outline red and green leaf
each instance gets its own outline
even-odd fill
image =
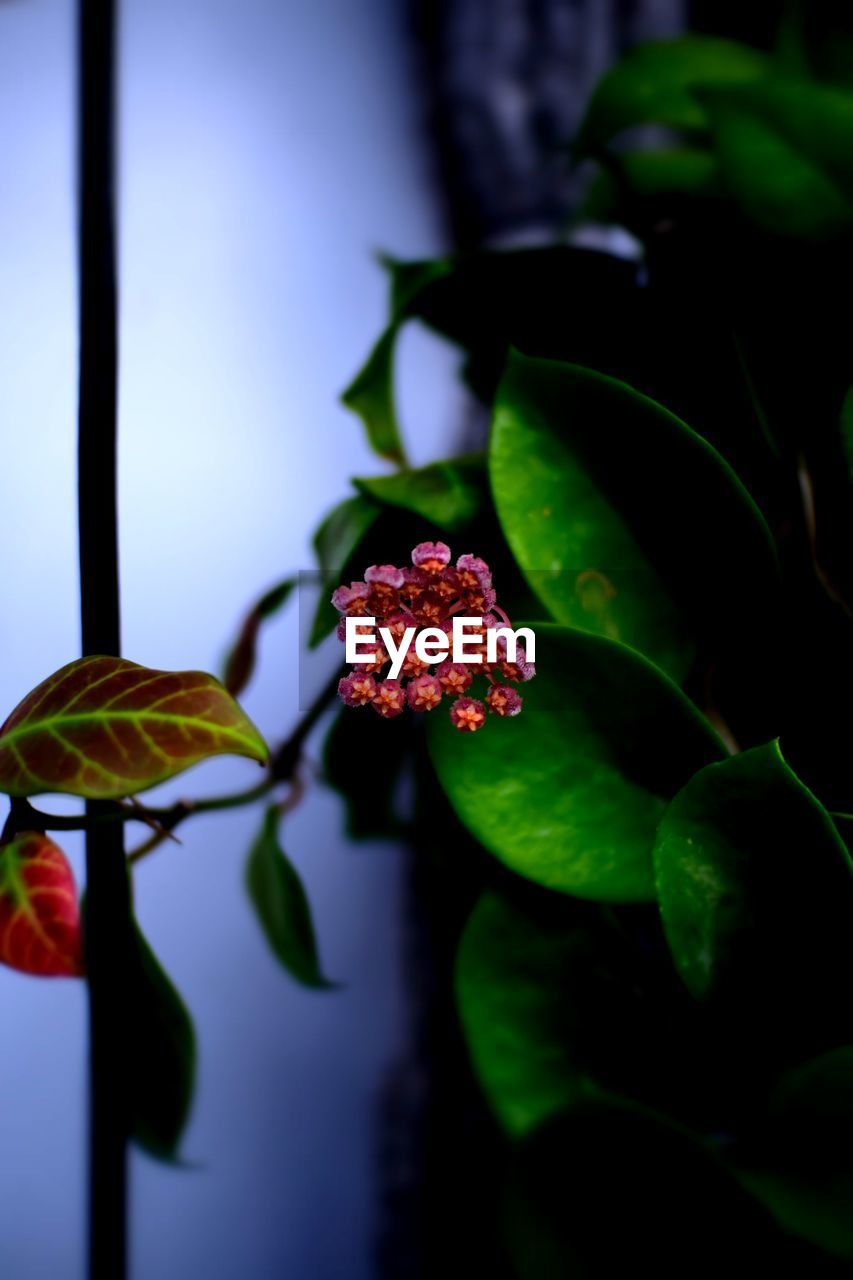
[[[14,969],[37,976],[81,976],[84,970],[80,907],[72,870],[64,852],[46,835],[34,832],[24,832],[0,847],[0,962]]]
[[[237,754],[266,764],[269,752],[259,732],[225,688],[212,676],[199,672],[160,672],[118,658],[95,656],[66,665],[31,692],[12,713],[0,730],[0,790],[17,797],[47,792],[63,792],[95,799],[117,799],[149,788],[176,775],[200,761],[220,754]]]

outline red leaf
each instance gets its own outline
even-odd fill
[[[71,867],[63,851],[43,833],[24,832],[0,847],[0,962],[12,968],[37,976],[81,976],[84,971],[80,907]]]
[[[28,695],[0,729],[0,790],[17,797],[47,792],[64,792],[96,799],[116,799],[142,791],[170,778],[203,759],[222,754],[239,754],[265,764],[269,754],[261,735],[229,693],[214,677],[200,672],[161,673],[118,658],[92,656],[65,666]]]

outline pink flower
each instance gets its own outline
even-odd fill
[[[369,589],[366,582],[352,582],[349,587],[343,585],[338,587],[333,594],[331,600],[332,605],[340,612],[352,615],[365,613]]]
[[[449,659],[445,659],[436,669],[436,676],[442,688],[446,693],[454,695],[461,694],[467,691],[473,680],[472,672],[466,664],[454,663]]]
[[[487,712],[506,718],[519,713],[523,702],[516,689],[504,682],[528,681],[536,672],[520,645],[513,663],[508,662],[506,642],[499,642],[495,662],[472,664],[476,655],[484,659],[488,632],[499,625],[511,625],[497,600],[488,563],[473,554],[461,555],[453,566],[449,547],[444,542],[420,542],[412,551],[412,567],[400,568],[390,564],[372,565],[365,572],[365,580],[337,588],[332,601],[342,614],[336,633],[344,641],[349,616],[376,618],[377,629],[386,627],[395,652],[409,629],[418,633],[429,626],[453,639],[454,621],[460,617],[473,619],[465,629],[469,662],[454,662],[449,651],[430,662],[418,658],[416,643],[409,643],[399,662],[399,679],[381,680],[390,658],[382,642],[361,637],[360,651],[368,660],[358,663],[339,683],[339,694],[346,705],[356,707],[371,704],[383,718],[397,718],[407,707],[420,713],[434,709],[446,694],[451,699],[450,718],[460,732],[475,733],[486,724]],[[477,679],[489,681],[484,702],[467,694]]]
[[[506,685],[494,684],[490,688],[486,696],[486,701],[491,712],[502,717],[513,717],[521,712],[523,699],[517,690]]]
[[[375,696],[371,704],[376,711],[385,718],[393,718],[401,714],[405,707],[406,696],[404,688],[399,681],[388,679],[378,685]]]
[[[455,728],[462,732],[475,732],[482,728],[486,719],[486,708],[481,701],[468,697],[460,697],[455,700],[450,709],[450,717]]]
[[[470,554],[464,554],[457,559],[456,566],[460,576],[460,585],[465,589],[477,587],[484,591],[492,586],[492,579],[489,567],[485,561],[478,557]]]
[[[412,563],[426,572],[432,574],[438,573],[446,567],[449,562],[451,554],[449,547],[442,542],[427,542],[419,543],[412,551]]]
[[[365,582],[372,585],[381,584],[397,590],[404,585],[404,571],[392,565],[369,566],[365,573]]]
[[[338,685],[338,694],[346,705],[352,707],[359,707],[374,700],[376,693],[376,682],[371,674],[354,673],[352,675],[342,678]]]
[[[413,710],[421,712],[432,710],[442,700],[442,688],[438,679],[434,676],[424,673],[409,682],[407,689],[407,698],[409,707]]]

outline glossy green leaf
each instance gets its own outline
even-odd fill
[[[267,810],[262,828],[250,852],[246,870],[246,881],[249,894],[270,947],[284,968],[302,985],[315,988],[326,988],[332,986],[322,974],[309,904],[299,876],[281,848],[278,840],[279,810],[274,804]]]
[[[430,753],[442,784],[459,817],[483,845],[514,871],[542,885],[587,898],[616,901],[647,900],[653,898],[652,847],[656,828],[667,802],[699,768],[724,754],[710,727],[674,684],[632,649],[601,637],[549,624],[536,624],[536,678],[521,687],[525,703],[521,715],[504,721],[492,716],[483,730],[473,736],[456,732],[445,712],[428,717]]]
[[[255,669],[258,634],[262,623],[283,608],[296,585],[296,578],[288,578],[264,593],[244,618],[238,636],[227,657],[224,666],[223,685],[235,698],[248,684]]]
[[[819,240],[849,231],[853,225],[853,94],[809,81],[773,80],[725,89],[703,90],[700,96],[712,124],[715,150],[726,186],[749,217],[765,230],[810,240]]]
[[[677,969],[688,987],[699,998],[715,997],[744,1009],[755,1027],[780,1026],[782,1035],[828,1035],[827,1027],[844,1028],[849,1002],[849,987],[853,977],[853,864],[828,814],[785,763],[776,743],[747,751],[699,771],[673,800],[660,821],[654,852],[659,901],[665,930]]]
[[[622,131],[639,125],[655,124],[684,129],[703,129],[707,124],[707,115],[692,91],[698,86],[749,83],[766,75],[771,65],[767,56],[746,45],[710,36],[690,35],[676,39],[643,44],[634,48],[600,80],[590,100],[574,146],[575,154],[581,156],[597,152]]]
[[[504,533],[528,582],[557,620],[621,640],[637,648],[679,681],[691,667],[697,641],[730,643],[731,618],[765,627],[766,599],[777,583],[777,565],[771,536],[762,516],[729,466],[715,450],[666,409],[619,381],[574,365],[527,358],[513,352],[496,400],[489,459],[493,494]]]
[[[71,867],[62,849],[43,833],[24,830],[0,846],[0,963],[22,972],[37,976],[80,977],[84,971],[80,906]]]
[[[739,1170],[743,1183],[770,1208],[783,1227],[842,1257],[853,1257],[853,1047],[842,1047],[824,1054],[785,1074],[773,1091],[765,1114],[759,1118],[752,1135],[739,1149]]]
[[[556,1114],[597,1099],[623,1099],[709,1134],[731,1126],[733,1116],[753,1108],[757,1074],[687,993],[672,970],[655,924],[653,909],[611,912],[558,895],[521,891],[514,885],[513,900],[489,892],[478,901],[465,926],[457,955],[456,989],[459,1014],[475,1074],[500,1123],[513,1136],[523,1135]]]
[[[195,1084],[196,1064],[196,1039],[191,1017],[181,997],[157,959],[139,927],[135,925],[131,960],[129,1008],[129,1061],[131,1068],[130,1096],[132,1137],[139,1146],[158,1158],[174,1160],[190,1111]]]
[[[372,350],[365,364],[341,396],[344,404],[355,412],[364,422],[369,442],[379,455],[397,463],[405,463],[405,454],[395,406],[393,380],[395,351],[398,334],[417,295],[432,282],[450,269],[449,263],[443,260],[409,264],[397,264],[388,258],[385,263],[392,273],[392,319]]]
[[[32,691],[12,713],[0,730],[0,791],[23,797],[44,792],[61,792],[99,799],[117,799],[146,789],[175,776],[199,761],[221,754],[243,755],[265,765],[269,752],[259,732],[224,687],[214,677],[200,672],[169,673],[151,670],[122,659],[96,656],[68,664]]]
[[[602,1072],[624,1067],[638,1075],[637,1046],[654,1039],[650,1025],[638,1028],[636,990],[618,933],[551,918],[537,918],[495,894],[485,894],[476,905],[465,927],[457,956],[456,991],[460,1017],[473,1066],[485,1094],[504,1127],[514,1136],[521,1135],[556,1113],[608,1092],[602,1082]]]
[[[594,1086],[580,1068],[572,1053],[572,994],[563,984],[572,974],[572,963],[577,953],[583,957],[585,938],[578,930],[554,938],[550,932],[531,925],[499,897],[488,894],[477,904],[465,928],[457,958],[456,989],[459,1012],[474,1070],[490,1103],[509,1132],[520,1135],[553,1113],[581,1100]]]
[[[381,504],[401,508],[421,517],[444,531],[455,532],[475,518],[483,507],[485,496],[485,459],[480,455],[472,455],[434,463],[416,470],[404,470],[385,476],[355,479],[354,483],[361,493]]]

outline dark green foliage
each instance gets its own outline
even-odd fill
[[[129,1089],[132,1137],[144,1150],[161,1159],[175,1159],[190,1109],[195,1084],[196,1042],[192,1020],[180,995],[163,969],[137,925],[134,930],[130,974],[129,1005],[133,1012],[130,1021],[130,1043],[127,1057],[132,1073]]]
[[[514,616],[536,619],[538,676],[522,688],[523,713],[473,736],[456,732],[443,708],[429,715],[426,737],[438,780],[465,832],[445,814],[433,860],[450,894],[486,887],[460,937],[455,995],[472,1068],[506,1144],[505,1243],[521,1280],[610,1276],[641,1266],[658,1275],[721,1275],[733,1264],[829,1276],[851,1255],[853,874],[844,840],[853,827],[829,811],[853,812],[849,726],[853,710],[852,346],[845,305],[853,280],[853,22],[825,3],[791,6],[770,53],[699,35],[632,51],[596,88],[571,155],[591,169],[583,216],[621,224],[639,240],[637,263],[561,244],[423,263],[392,263],[391,322],[356,383],[356,405],[379,449],[398,448],[391,373],[395,338],[406,320],[420,320],[461,348],[466,381],[492,413],[487,457],[491,498],[453,473],[467,458],[355,485],[381,511],[371,533],[417,518],[417,537],[454,533],[492,564],[502,599],[507,584]],[[347,795],[353,832],[390,831],[403,735],[366,712],[339,716],[327,744],[326,773]],[[348,765],[361,742],[371,764]],[[365,538],[351,564],[371,563]]]
[[[331,985],[322,973],[309,904],[298,873],[284,853],[277,838],[280,815],[278,806],[272,805],[267,810],[261,830],[250,852],[246,870],[247,889],[270,947],[284,968],[302,985],[315,988],[325,988]]]

